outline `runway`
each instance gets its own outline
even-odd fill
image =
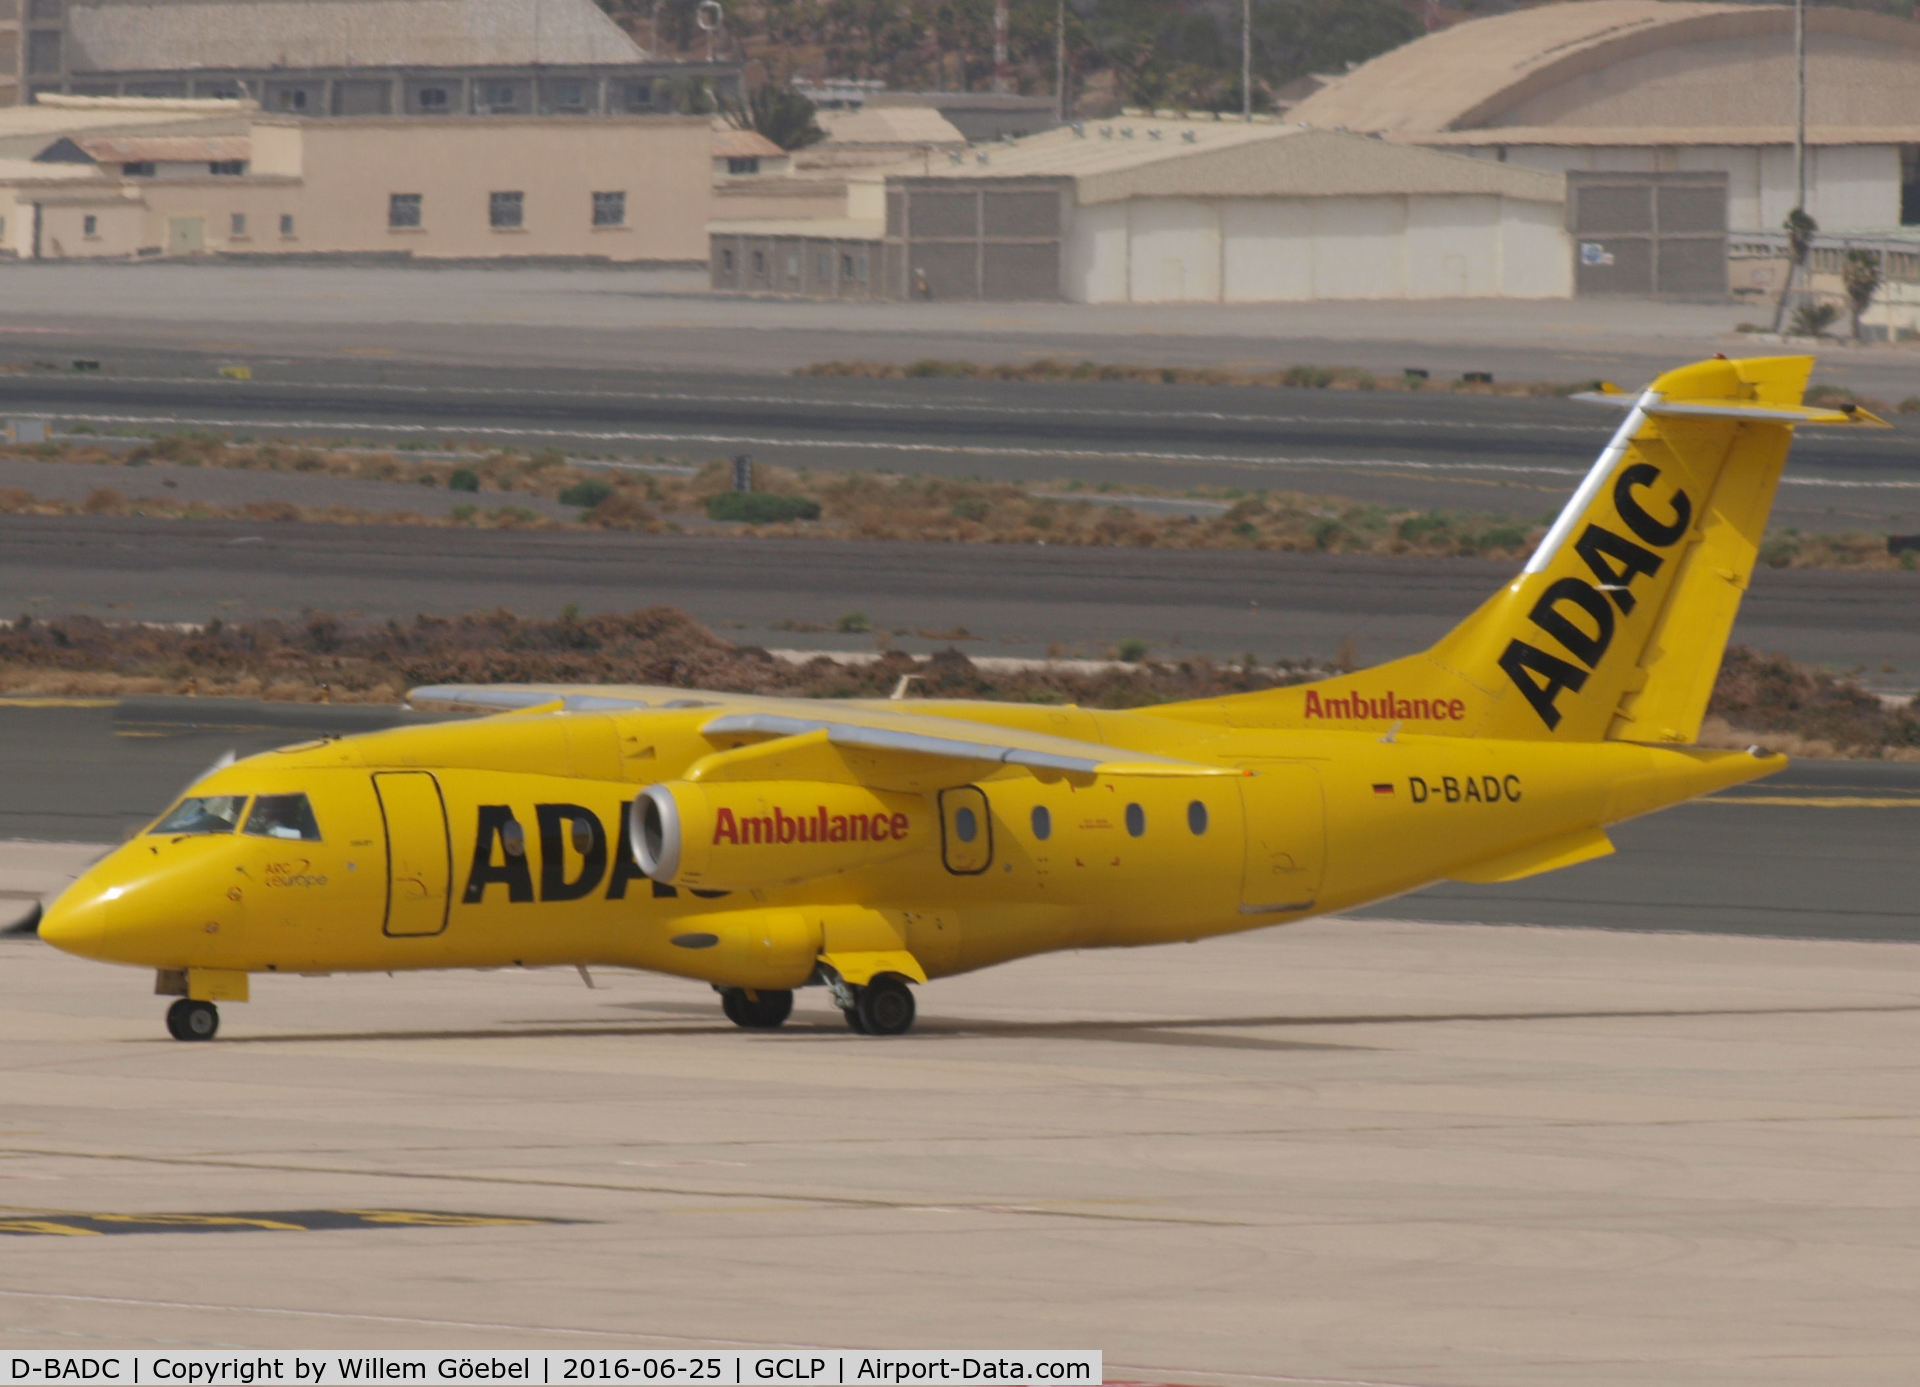
[[[730,641],[771,647],[872,649],[881,641],[921,653],[953,643],[975,655],[1107,655],[1122,640],[1145,639],[1154,658],[1332,659],[1344,649],[1364,665],[1425,648],[1510,577],[1513,565],[1487,561],[1231,551],[778,540],[588,532],[556,533],[212,521],[186,523],[128,518],[0,516],[0,614],[85,612],[108,620],[196,621],[325,612],[372,621],[505,609],[550,619],[571,603],[584,612],[628,610],[661,603],[681,608]],[[1733,638],[1810,663],[1858,673],[1871,684],[1894,691],[1920,689],[1920,628],[1912,619],[1920,575],[1761,568],[1743,604]],[[865,613],[872,632],[840,633],[842,616]]]
[[[1550,514],[1581,477],[1619,420],[1612,410],[1569,400],[1239,387],[923,380],[774,379],[739,374],[374,364],[354,359],[261,362],[252,381],[219,380],[210,366],[133,362],[109,374],[0,374],[0,412],[44,416],[67,428],[345,439],[368,445],[468,443],[695,462],[744,453],[782,466],[1174,489],[1203,486],[1307,491],[1393,506],[1501,513],[1529,520]],[[1799,439],[1775,522],[1815,531],[1920,529],[1920,477],[1913,426],[1898,415],[1895,430],[1810,429]]]

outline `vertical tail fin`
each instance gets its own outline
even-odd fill
[[[1752,572],[1796,424],[1885,424],[1864,410],[1809,408],[1802,404],[1811,357],[1702,361],[1664,374],[1638,396],[1601,397],[1630,405],[1629,413],[1521,573],[1428,651],[1338,680],[1211,701],[1232,723],[1275,727],[1384,728],[1403,722],[1409,732],[1524,739],[1685,743],[1695,741],[1735,614]]]

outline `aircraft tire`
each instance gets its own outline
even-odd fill
[[[723,1012],[736,1026],[748,1029],[770,1029],[779,1027],[790,1017],[794,1002],[791,990],[757,989],[757,1000],[742,988],[723,988],[721,992]]]
[[[213,1039],[218,1030],[219,1020],[217,1008],[209,1002],[181,998],[172,1004],[167,1013],[166,1022],[169,1033],[174,1039],[184,1041],[205,1041]]]
[[[850,1017],[857,1013],[863,1033],[879,1036],[904,1034],[913,1025],[916,1010],[913,995],[904,979],[894,974],[880,974],[857,991],[855,1011],[849,1013]]]
[[[857,1005],[843,1009],[843,1016],[850,1030],[858,1034],[867,1034],[865,1022],[861,1015],[859,1006]],[[856,992],[861,992],[865,989],[857,989]]]

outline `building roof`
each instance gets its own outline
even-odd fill
[[[239,69],[422,66],[445,68],[501,65],[626,63],[644,61],[647,55],[591,0],[68,0],[69,68],[72,73]]]
[[[188,128],[199,134],[244,132],[256,110],[250,101],[192,101],[131,98],[91,98],[43,95],[30,105],[0,107],[0,156],[32,157],[58,137],[116,133],[145,133]]]
[[[712,152],[715,158],[785,158],[789,152],[759,132],[728,127],[714,129]]]
[[[107,181],[105,176],[95,165],[76,163],[43,163],[16,157],[0,157],[0,184],[51,181],[69,182],[79,180]]]
[[[967,143],[965,136],[938,110],[930,106],[900,105],[868,106],[862,108],[818,111],[815,120],[827,133],[827,146],[959,147]]]
[[[1435,133],[1507,125],[1616,126],[1660,125],[1724,129],[1791,122],[1791,7],[1668,0],[1580,0],[1490,15],[1424,36],[1367,62],[1289,109],[1289,118],[1313,124],[1412,139]],[[1884,119],[1914,123],[1900,95],[1920,87],[1920,24],[1859,11],[1809,5],[1807,12],[1810,68],[1809,93],[1814,119],[1829,125],[1871,125]]]
[[[1684,126],[1649,125],[1645,126],[1499,126],[1407,136],[1410,142],[1434,149],[1535,145],[1577,147],[1790,146],[1796,137],[1792,125]],[[1920,144],[1920,123],[1882,125],[1808,126],[1805,139],[1810,146],[1845,146],[1879,144]]]
[[[1085,124],[1078,133],[1070,126],[972,152],[957,162],[937,157],[929,170],[920,159],[884,169],[890,176],[974,179],[1031,176],[1071,177],[1079,204],[1088,205],[1141,196],[1181,197],[1316,196],[1403,194],[1495,194],[1527,201],[1560,203],[1566,194],[1562,176],[1505,163],[1396,144],[1360,135],[1276,123],[1142,118]]]
[[[251,139],[240,135],[84,136],[73,141],[89,158],[102,163],[143,162],[187,163],[251,159]]]

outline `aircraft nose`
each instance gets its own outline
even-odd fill
[[[105,943],[115,900],[122,894],[119,887],[101,887],[83,880],[72,885],[46,909],[40,922],[38,933],[42,940],[64,951],[87,957],[98,957]]]

